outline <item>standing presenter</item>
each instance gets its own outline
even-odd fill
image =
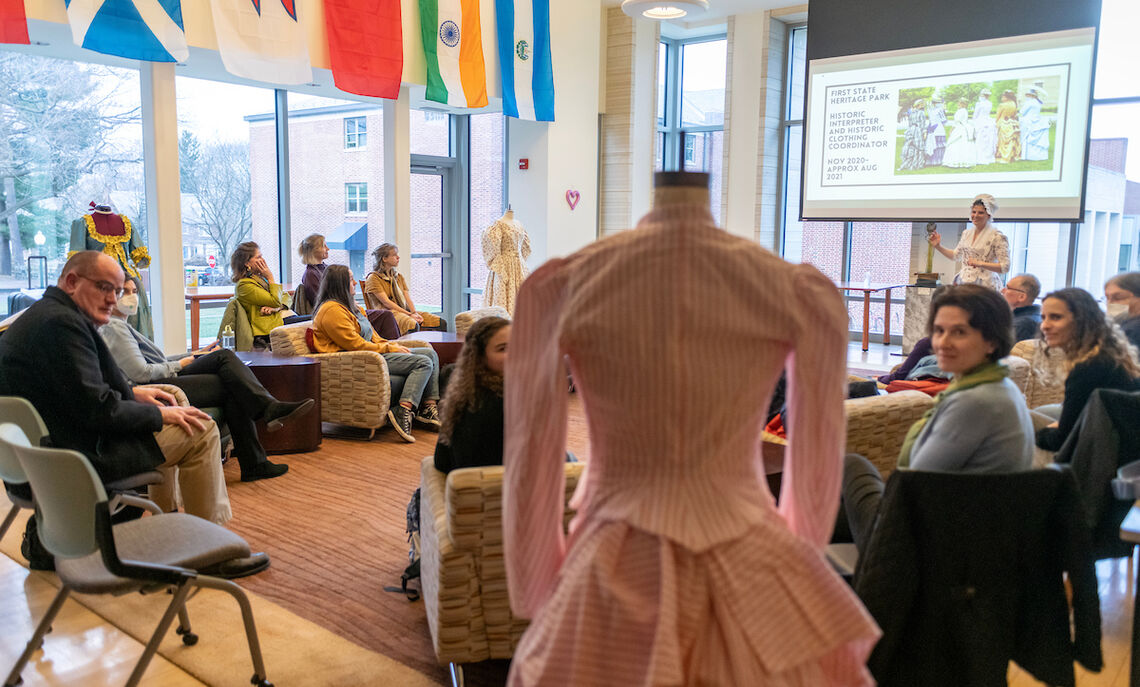
[[[962,264],[953,281],[954,284],[980,284],[1000,291],[1003,285],[1003,275],[1009,271],[1010,264],[1008,238],[993,226],[992,220],[998,208],[995,199],[989,193],[976,196],[971,206],[970,219],[973,226],[964,231],[955,250],[941,246],[941,235],[936,231],[929,236],[930,244],[943,255]]]

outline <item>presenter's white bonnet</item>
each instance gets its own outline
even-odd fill
[[[996,216],[998,205],[993,196],[989,194],[979,194],[974,199],[971,205],[979,202],[983,204],[988,214],[992,217]]]

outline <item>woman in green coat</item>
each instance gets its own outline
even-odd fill
[[[272,329],[284,324],[282,312],[288,309],[287,305],[283,302],[284,292],[282,285],[275,283],[274,276],[261,254],[258,244],[252,241],[242,243],[235,249],[231,257],[231,279],[236,283],[235,296],[250,318],[255,349],[269,349],[269,334]]]

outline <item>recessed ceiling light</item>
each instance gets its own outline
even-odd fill
[[[708,0],[623,0],[622,5],[623,12],[632,17],[640,16],[655,20],[668,20],[697,16],[707,11],[709,5]]]

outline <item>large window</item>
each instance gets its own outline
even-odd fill
[[[115,213],[127,215],[135,231],[146,237],[140,89],[138,71],[33,56],[0,50],[0,313],[7,314],[7,293],[23,287],[53,284],[70,248],[71,223],[87,214],[91,202],[111,205]],[[32,260],[29,276],[29,256],[44,256]]]
[[[709,173],[713,215],[719,222],[721,205],[726,66],[727,41],[722,36],[682,41],[663,39],[659,45],[657,89],[657,137],[655,145],[655,169],[701,171]]]
[[[502,214],[504,207],[504,141],[505,117],[499,113],[489,114],[475,114],[469,116],[470,132],[469,174],[470,178],[468,242],[468,280],[464,307],[482,307],[481,291],[485,288],[488,271],[482,248],[482,234]]]

